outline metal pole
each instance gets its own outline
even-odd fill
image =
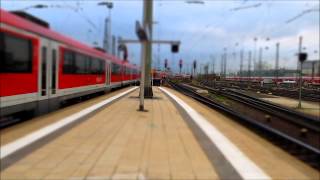
[[[223,71],[224,69],[224,56],[222,53],[221,58],[221,63],[220,76],[222,77],[224,73]]]
[[[256,61],[255,63],[256,59],[256,55],[257,43],[258,38],[255,37],[254,40],[254,49],[253,62],[253,71],[257,70],[256,69]]]
[[[303,37],[301,36],[299,36],[299,42],[298,49],[298,53],[301,53],[302,51],[302,45]],[[297,71],[296,75],[297,73],[296,78],[297,76],[296,80],[298,77],[298,73],[300,68],[299,68],[301,63],[300,62],[298,59],[297,66]]]
[[[251,55],[252,57],[251,51],[249,51],[248,56],[248,72],[249,84],[252,84],[250,83],[251,81]]]
[[[110,49],[111,46],[110,45],[112,40],[110,39],[112,39],[111,34],[111,8],[109,8],[109,16],[108,20],[109,18],[108,23],[108,53],[112,52],[111,51],[111,47]]]
[[[146,43],[146,48],[144,52],[145,54],[145,83],[145,97],[152,98],[153,96],[152,88],[151,83],[151,79],[150,72],[151,74],[152,56],[152,36],[153,16],[153,0],[144,0],[143,3],[143,27],[146,29],[148,29],[149,35],[148,40]]]
[[[224,55],[225,53],[224,58],[224,76],[226,79],[227,71],[227,48],[225,48],[225,51]]]
[[[192,67],[191,71],[192,69],[192,76],[195,77],[195,69],[193,64],[194,64],[193,62],[191,69]]]
[[[114,55],[115,57],[116,53],[116,37],[114,36],[112,36],[112,55]]]
[[[311,76],[312,78],[312,82],[314,80],[315,70],[316,61],[315,61],[313,62],[312,63],[312,72]]]
[[[160,58],[160,44],[158,44],[157,51],[158,54],[157,59],[158,57],[157,62],[158,70],[160,70],[160,63],[161,65]]]
[[[302,106],[301,102],[302,90],[302,62],[299,61],[299,57],[298,60],[298,68],[300,64],[299,80],[299,99],[298,108],[301,108]],[[302,49],[302,44],[303,38],[301,35],[299,38],[299,45],[298,50],[299,52],[297,53],[301,53]],[[297,72],[299,71],[297,67]]]
[[[139,109],[140,111],[144,111],[144,103],[145,91],[147,91],[149,97],[151,92],[152,95],[151,78],[150,79],[151,66],[152,46],[151,41],[152,43],[152,0],[144,0],[143,3],[143,27],[144,29],[149,31],[149,34],[148,41],[144,41],[142,42],[141,55],[141,71],[140,92],[140,102]]]
[[[140,102],[139,109],[140,111],[144,111],[144,95],[145,79],[145,63],[146,59],[145,55],[146,47],[146,42],[144,42],[146,41],[142,42],[141,51],[141,72],[140,89]]]
[[[109,18],[106,18],[105,21],[105,29],[104,34],[103,47],[106,52],[109,52]]]
[[[259,49],[259,59],[258,66],[259,76],[261,79],[262,75],[262,57],[263,49],[261,46]]]
[[[300,69],[299,84],[299,101],[298,108],[301,108],[302,106],[301,102],[302,96],[302,68],[303,62],[300,62]]]
[[[232,58],[233,58],[232,62],[235,63],[236,61],[236,54],[235,50],[232,54]],[[231,68],[231,73],[233,70],[232,66],[231,65],[232,70]]]
[[[276,43],[276,56],[275,69],[276,73],[275,71],[276,79],[276,84],[278,82],[279,74],[279,49],[280,43],[278,43],[280,42]]]
[[[212,74],[215,74],[215,56],[213,56],[212,59]]]
[[[240,71],[239,76],[242,77],[243,67],[243,50],[244,49],[240,50]]]

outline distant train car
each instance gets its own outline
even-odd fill
[[[58,108],[62,102],[70,99],[108,90],[125,85],[136,83],[140,79],[138,67],[115,57],[81,43],[71,38],[62,35],[53,31],[48,28],[4,10],[0,9],[0,52],[1,56],[0,65],[0,120],[6,116],[18,112],[32,110],[41,113]],[[32,19],[37,19],[31,15]]]
[[[152,77],[153,85],[158,86],[160,86],[163,82],[165,78],[166,80],[167,74],[166,72],[153,69],[152,72]]]
[[[274,84],[275,83],[279,84],[285,81],[290,81],[295,83],[292,84],[297,84],[299,78],[297,77],[261,77],[227,77],[226,79],[230,81],[248,81],[257,82],[266,81],[270,82],[271,80]],[[317,85],[319,84],[320,86],[320,77],[318,76],[313,77],[309,76],[303,76],[302,80],[304,84],[310,84]]]

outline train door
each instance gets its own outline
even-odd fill
[[[111,77],[110,63],[108,61],[106,64],[106,86],[108,87],[110,85]]]
[[[57,44],[46,39],[41,39],[40,55],[39,70],[39,75],[38,79],[39,85],[39,100],[40,100],[38,105],[39,107],[38,109],[40,113],[43,113],[48,112],[52,109],[56,109],[58,104],[54,102],[53,99],[57,94],[57,77],[58,73],[57,72],[58,62],[57,58],[58,58]]]
[[[41,39],[40,47],[39,66],[38,86],[39,91],[38,97],[39,101],[38,108],[40,114],[44,113],[49,111],[49,106],[48,101],[49,95],[48,91],[49,69],[49,63],[50,43],[51,42],[46,39]]]
[[[59,53],[58,48],[58,43],[54,42],[53,42],[49,45],[51,45],[49,61],[49,82],[48,88],[49,98],[51,99],[57,96],[57,92],[58,74],[58,70],[59,64],[58,66],[59,60],[58,62]]]
[[[39,87],[39,100],[43,100],[48,99],[48,68],[49,64],[48,62],[50,50],[50,43],[49,41],[45,39],[41,39],[40,53],[39,64]]]

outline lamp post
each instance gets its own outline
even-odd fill
[[[318,67],[314,67],[316,66],[316,61],[312,63],[312,82],[314,80],[315,72],[315,68],[316,68]],[[314,53],[316,57],[319,52],[318,50],[317,50],[312,51],[314,52]],[[320,70],[320,64],[319,62],[318,69]],[[320,57],[319,55],[318,58]]]
[[[215,57],[213,54],[211,57],[210,55],[212,62],[212,73],[214,76],[215,72]]]
[[[258,68],[258,72],[260,79],[262,76],[262,63],[263,49],[261,46],[259,49],[259,55]]]
[[[234,45],[233,51],[232,56],[233,54],[233,63],[234,65],[237,59],[237,48],[239,44],[237,41]]]
[[[263,49],[268,50],[269,48],[269,46],[265,46],[264,48],[262,47],[259,48],[259,57],[258,61],[257,66],[258,73],[255,75],[258,75],[260,79],[261,80],[263,72],[263,64],[262,66],[263,60]],[[270,39],[268,36],[266,39],[266,42],[269,42],[270,40]]]
[[[222,79],[224,72],[224,54],[221,54],[220,68],[220,76]]]
[[[248,53],[248,74],[249,88],[251,85],[251,62],[252,54],[250,50]]]
[[[254,37],[254,45],[253,60],[253,71],[257,70],[256,69],[256,61],[255,63],[256,59],[256,51],[258,38],[256,37]]]
[[[226,78],[227,70],[227,49],[225,46],[224,51],[224,57],[223,62],[224,62],[223,66],[223,70],[224,74],[223,73],[224,77],[225,78]]]
[[[105,52],[111,53],[111,47],[110,49],[111,39],[111,10],[113,7],[113,3],[111,2],[101,2],[97,4],[101,6],[106,6],[108,9],[108,16],[105,20],[105,30],[103,44],[103,48],[107,51]]]
[[[240,72],[239,75],[241,79],[243,72],[243,49],[241,49],[240,52]]]
[[[278,43],[280,42],[276,43],[276,56],[275,69],[276,81],[276,85],[278,83],[279,73],[279,53],[280,43]]]

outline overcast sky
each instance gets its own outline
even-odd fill
[[[274,67],[275,43],[280,42],[280,67],[296,68],[296,56],[299,36],[303,36],[303,46],[309,54],[309,60],[319,59],[319,0],[300,0],[294,1],[272,0],[256,1],[258,0],[220,1],[208,0],[203,4],[190,4],[183,0],[154,0],[154,19],[157,23],[154,27],[154,39],[180,40],[182,42],[179,54],[171,55],[169,46],[159,46],[155,45],[153,50],[154,66],[163,66],[165,58],[169,59],[169,65],[177,70],[179,58],[184,59],[184,65],[189,64],[195,59],[201,64],[211,63],[215,57],[216,71],[220,71],[220,61],[223,48],[227,47],[228,59],[228,71],[235,71],[239,70],[239,52],[242,48],[245,52],[244,63],[246,68],[248,50],[254,51],[254,37],[258,37],[257,48],[264,47],[263,60]],[[46,1],[24,0],[1,0],[1,8],[8,10],[19,10],[37,4],[44,4],[54,6],[47,9],[27,9],[26,11],[45,20],[50,23],[51,28],[61,33],[72,37],[80,41],[91,45],[95,42],[102,46],[104,27],[104,20],[108,14],[107,7],[97,6],[98,1]],[[136,20],[142,20],[142,1],[136,0],[113,0],[114,4],[112,11],[112,34],[126,38],[135,39],[134,29]],[[129,45],[129,57],[131,62],[139,64],[140,60],[140,45]],[[236,58],[231,54],[236,51]]]

